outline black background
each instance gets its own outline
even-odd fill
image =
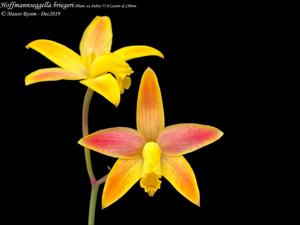
[[[220,140],[196,152],[186,155],[196,175],[201,195],[201,209],[184,199],[165,179],[153,198],[149,198],[137,183],[124,197],[103,211],[99,204],[96,213],[96,224],[101,224],[101,219],[112,223],[122,218],[125,224],[133,220],[141,222],[136,216],[141,216],[148,222],[155,221],[159,218],[176,221],[181,219],[201,221],[208,211],[230,211],[235,209],[238,189],[232,182],[232,161],[230,149],[224,142],[230,135],[225,120],[228,107],[226,96],[233,71],[229,67],[232,62],[231,41],[235,38],[231,31],[230,16],[223,5],[213,4],[195,4],[184,2],[166,4],[150,2],[140,3],[132,1],[138,7],[134,9],[71,9],[64,11],[61,17],[1,17],[2,66],[1,79],[1,89],[3,129],[1,167],[6,210],[12,222],[19,221],[41,224],[48,222],[55,224],[86,224],[87,219],[90,190],[89,182],[85,167],[83,149],[76,143],[81,137],[81,107],[86,88],[75,81],[44,82],[24,87],[24,77],[34,70],[55,66],[52,62],[32,50],[26,50],[24,46],[33,40],[43,38],[53,40],[63,44],[78,52],[80,39],[86,27],[96,15],[106,15],[111,18],[114,37],[112,50],[129,45],[148,45],[163,51],[165,60],[155,57],[135,59],[128,62],[134,70],[131,88],[123,94],[120,106],[116,108],[98,94],[93,97],[90,114],[90,130],[95,131],[99,129],[117,126],[136,127],[135,122],[136,101],[139,83],[143,72],[149,65],[156,73],[160,83],[165,108],[166,125],[188,122],[212,125],[222,130],[225,134]],[[98,178],[107,172],[107,166],[112,166],[115,159],[92,153],[95,174]],[[99,190],[99,203],[103,186]]]

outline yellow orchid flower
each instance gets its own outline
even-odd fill
[[[151,47],[142,45],[138,46],[129,46],[121,48],[111,53],[112,37],[112,30],[110,18],[106,16],[97,16],[88,26],[84,32],[80,44],[80,55],[67,47],[54,41],[42,39],[33,41],[25,47],[30,48],[38,52],[59,66],[55,68],[50,68],[40,69],[33,72],[26,76],[25,81],[26,85],[44,81],[71,80],[79,80],[83,84],[101,95],[117,107],[120,101],[120,96],[125,90],[129,88],[131,84],[131,80],[128,76],[134,72],[125,61],[136,58],[147,56],[155,56],[164,57],[162,53],[156,49]]]
[[[181,194],[193,203],[200,206],[200,196],[199,191],[194,173],[190,165],[182,155],[188,153],[192,152],[209,144],[219,139],[224,133],[217,128],[210,126],[190,123],[184,124],[178,124],[165,127],[164,122],[164,115],[163,104],[159,85],[155,72],[148,68],[144,73],[141,82],[138,95],[137,106],[137,130],[120,127],[103,129],[82,138],[78,143],[90,149],[108,156],[119,158],[114,165],[107,178],[104,188],[102,198],[102,207],[104,208],[110,205],[119,199],[140,179],[140,186],[152,197],[160,186],[162,176],[166,178],[176,189]]]

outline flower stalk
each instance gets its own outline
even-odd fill
[[[89,207],[88,224],[89,225],[93,225],[95,224],[94,220],[95,222],[95,212],[97,200],[98,191],[99,189],[99,185],[93,184],[95,185],[92,185],[90,201]]]
[[[94,91],[89,88],[88,88],[84,97],[82,112],[82,132],[83,136],[85,136],[89,134],[88,121],[88,116],[89,112],[90,104]],[[96,178],[95,178],[92,166],[90,150],[89,149],[85,147],[84,150],[86,166],[89,177],[92,185],[95,184],[96,180]]]
[[[97,199],[98,194],[99,186],[104,183],[107,177],[107,175],[104,176],[98,180],[96,178],[94,174],[93,169],[91,158],[90,150],[89,149],[85,147],[84,150],[85,159],[88,176],[89,176],[92,188],[91,187],[91,192],[89,208],[88,223],[88,225],[94,225],[95,218],[95,214]],[[89,110],[92,97],[94,93],[94,91],[89,88],[88,88],[84,97],[82,112],[82,130],[83,136],[85,136],[89,134],[88,121]]]

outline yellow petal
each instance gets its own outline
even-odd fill
[[[142,77],[139,89],[137,104],[137,128],[144,136],[147,141],[156,141],[157,137],[160,132],[164,127],[164,115],[163,104],[159,84],[156,76],[153,70],[149,68],[147,68]]]
[[[118,83],[119,85],[121,95],[122,94],[124,93],[124,89],[126,89],[126,90],[130,88],[131,84],[131,78],[127,76],[123,79],[122,79],[118,77],[116,77]]]
[[[115,54],[125,60],[125,61],[136,58],[148,56],[157,56],[163,58],[164,58],[164,55],[158,50],[152,47],[144,45],[139,45],[141,46],[129,46],[121,48],[113,52],[113,54]]]
[[[80,50],[81,56],[85,57],[90,54],[94,54],[95,58],[96,57],[102,54],[110,52],[112,43],[112,30],[110,18],[106,16],[96,16],[93,20],[87,27],[83,34],[80,44]]]
[[[120,89],[120,93],[123,94],[124,93],[124,89],[123,80],[121,78],[117,77],[116,78],[116,79]]]
[[[163,158],[162,156],[162,172],[164,177],[173,185],[176,190],[186,198],[196,205],[200,206],[200,196],[198,187],[196,179],[193,170],[189,164],[183,156],[179,156],[175,157],[164,156]]]
[[[123,86],[126,90],[130,88],[131,84],[131,78],[129,77],[125,77],[123,80]]]
[[[43,55],[50,60],[62,68],[73,72],[78,73],[85,75],[87,74],[87,72],[86,68],[83,63],[81,58],[77,53],[65,46],[56,42],[50,40],[40,39],[41,40],[36,40],[30,43],[25,47],[27,48],[31,48],[36,51]]]
[[[104,97],[109,101],[115,105],[116,107],[119,105],[120,101],[120,91],[119,86],[115,78],[110,74],[105,74],[93,79],[86,79],[79,82],[83,84],[90,88]]]
[[[141,178],[142,172],[142,165],[143,160],[140,158],[136,159],[128,160],[122,159],[118,159],[114,165],[108,176],[103,190],[102,201],[102,208],[105,208],[112,204],[122,197],[123,195],[127,193],[130,188]]]
[[[46,81],[68,80],[78,80],[86,78],[86,76],[59,68],[47,68],[43,69],[40,69],[35,71],[31,73],[25,77],[25,85],[29,85],[34,83]]]
[[[112,73],[117,77],[118,77],[122,79],[126,78],[124,77],[133,73],[133,71],[129,65],[129,64],[120,58],[110,53],[111,54],[108,54],[102,55],[96,58],[92,64],[91,73],[90,75],[93,77],[98,76],[105,73]]]

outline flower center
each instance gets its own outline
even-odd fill
[[[124,93],[124,89],[126,89],[126,90],[130,88],[131,84],[131,78],[127,76],[123,79],[120,78],[116,76],[115,77],[118,83],[120,89],[120,93],[122,94]]]
[[[158,144],[154,142],[147,142],[143,149],[143,160],[144,158],[143,168],[142,179],[141,177],[140,183],[141,187],[150,195],[148,196],[154,196],[155,192],[159,189],[161,184],[161,180],[160,179],[162,175],[161,168],[161,152],[160,148]]]

